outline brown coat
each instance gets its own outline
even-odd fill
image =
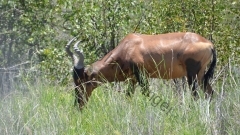
[[[102,82],[123,81],[129,78],[135,78],[143,87],[141,80],[140,72],[144,72],[149,78],[156,78],[171,79],[180,78],[186,76],[188,79],[189,86],[194,83],[193,91],[195,91],[196,87],[194,82],[198,81],[201,85],[204,79],[204,89],[206,92],[206,98],[214,92],[208,82],[209,78],[211,78],[213,74],[216,63],[216,54],[212,43],[208,40],[197,34],[188,32],[186,33],[173,33],[154,35],[134,34],[130,34],[125,37],[119,44],[119,45],[100,60],[95,62],[89,67],[84,69],[84,73],[76,72],[74,74],[78,74],[78,76],[85,76],[84,79],[78,79],[83,77],[74,78],[77,86],[84,84],[85,85],[86,95],[86,101],[91,94],[92,90],[97,87],[98,82]],[[77,96],[81,98],[78,102],[82,108],[83,103],[82,102],[82,98],[85,94],[81,94]],[[209,69],[207,73],[205,73],[205,69],[212,59],[213,59]],[[194,92],[195,97],[197,92]],[[75,65],[75,70],[77,70]]]

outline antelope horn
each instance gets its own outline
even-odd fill
[[[80,69],[84,67],[84,57],[83,53],[78,47],[78,46],[80,42],[81,41],[77,41],[74,45],[73,48],[75,52],[79,57],[79,60],[75,61],[74,60],[74,64],[75,68]]]
[[[69,41],[65,47],[65,49],[68,55],[73,59],[74,59],[74,55],[70,50],[70,46],[73,41],[76,40],[76,37],[75,37]]]
[[[70,45],[71,45],[73,41],[77,39],[75,36],[74,38],[69,41],[65,47],[67,54],[72,58],[73,62],[75,68],[79,69],[83,68],[84,64],[83,66],[83,61],[84,59],[83,55],[79,49],[78,49],[77,45],[78,45],[80,41],[79,41],[74,45],[74,49],[79,56],[80,57],[80,61],[79,59],[76,55],[72,54],[74,53],[70,51]]]

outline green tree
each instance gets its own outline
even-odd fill
[[[142,1],[110,0],[106,1],[98,0],[94,1],[78,0],[67,1],[61,0],[47,0],[43,1],[31,0],[22,0],[18,1],[10,0],[1,0],[0,7],[1,12],[0,17],[0,67],[8,67],[20,63],[28,61],[34,62],[33,66],[43,75],[53,81],[66,82],[69,72],[69,67],[71,67],[71,62],[66,56],[64,46],[71,37],[78,36],[81,41],[80,47],[84,50],[86,59],[86,64],[89,64],[103,56],[115,47],[126,34],[134,32],[148,34],[157,34],[171,32],[189,31],[198,33],[203,36],[214,42],[216,48],[218,53],[219,64],[225,64],[229,57],[240,55],[239,45],[240,13],[238,0],[225,1],[221,0],[201,1],[197,0],[171,1],[167,0],[155,1]]]

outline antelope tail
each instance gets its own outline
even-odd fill
[[[212,56],[212,61],[208,70],[204,76],[204,89],[206,89],[207,85],[207,84],[211,78],[212,78],[214,73],[214,68],[215,70],[217,60],[216,53],[215,49],[212,49],[212,53],[213,57]]]

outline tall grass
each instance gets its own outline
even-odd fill
[[[138,87],[135,94],[131,99],[127,98],[124,93],[118,92],[116,87],[109,84],[105,84],[94,91],[85,109],[81,112],[73,106],[74,100],[72,87],[62,87],[57,85],[53,86],[43,81],[38,81],[34,84],[30,84],[27,80],[26,82],[28,90],[16,90],[8,95],[0,98],[0,133],[8,135],[25,134],[65,134],[69,135],[74,134],[90,134],[94,135],[113,134],[119,135],[132,134],[147,134],[151,135],[158,134],[184,134],[188,135],[197,134],[212,134],[216,135],[223,134],[240,134],[240,77],[239,68],[235,68],[231,67],[231,70],[225,68],[224,72],[219,71],[216,75],[216,79],[213,83],[215,91],[214,97],[211,103],[201,97],[204,95],[200,92],[200,97],[196,102],[192,97],[189,89],[181,91],[181,94],[177,94],[175,87],[170,83],[160,79],[152,80],[150,83],[151,94],[149,98],[142,95]],[[122,84],[120,89],[126,89],[126,85]]]

